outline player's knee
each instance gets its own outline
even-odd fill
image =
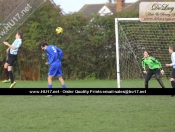
[[[170,81],[175,81],[174,78],[170,78]]]
[[[149,79],[148,80],[146,77],[145,82],[148,83]]]
[[[158,75],[156,75],[156,79],[159,81],[160,80],[160,76]]]
[[[12,66],[8,66],[8,71],[12,71]]]
[[[62,76],[58,77],[58,78],[60,82],[64,82],[64,80]]]
[[[62,76],[59,76],[58,78],[60,81],[63,80]]]
[[[48,76],[49,81],[51,78],[52,80],[52,76]]]

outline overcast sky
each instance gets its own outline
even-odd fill
[[[76,12],[80,10],[85,4],[101,4],[106,3],[109,1],[107,0],[54,0],[54,2],[62,8],[65,13]],[[136,2],[138,0],[125,0],[126,3],[132,2]]]

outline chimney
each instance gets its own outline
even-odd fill
[[[125,1],[126,0],[117,0],[117,1],[116,5],[117,3],[116,10],[118,12],[119,12],[123,9]]]

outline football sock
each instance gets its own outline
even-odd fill
[[[172,88],[175,88],[175,82],[173,81],[171,81]]]
[[[148,81],[145,81],[145,88],[148,88]]]
[[[48,85],[48,88],[52,88],[52,85]]]
[[[66,87],[65,83],[63,86],[62,84],[62,88],[66,88]]]
[[[6,76],[6,80],[9,80],[9,73],[7,67],[5,70]]]
[[[14,81],[14,79],[12,71],[9,71],[9,75],[11,80],[11,85]]]

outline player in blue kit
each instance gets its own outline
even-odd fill
[[[63,51],[54,45],[48,45],[48,43],[44,41],[45,42],[41,42],[39,46],[40,46],[41,49],[46,51],[48,58],[48,62],[44,63],[47,65],[51,65],[50,66],[48,73],[48,88],[52,88],[52,77],[57,76],[62,86],[62,88],[66,88],[65,82],[64,81],[62,77],[62,63],[61,63],[63,55]]]

